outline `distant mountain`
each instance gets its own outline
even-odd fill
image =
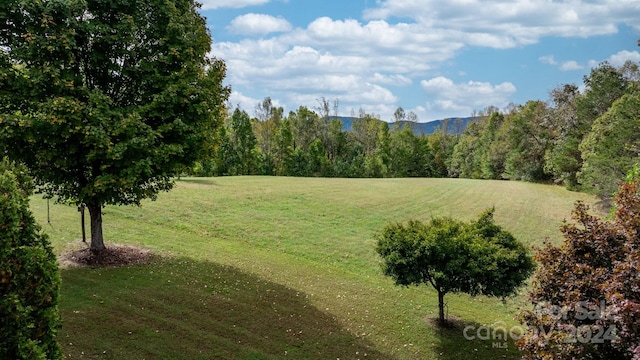
[[[453,118],[438,120],[427,122],[413,122],[403,121],[399,122],[400,127],[411,126],[411,127],[416,135],[424,134],[427,135],[431,134],[442,128],[446,124],[448,134],[461,134],[470,122],[479,119],[476,117],[466,117],[464,118]],[[359,118],[352,117],[337,116],[331,116],[330,119],[338,119],[342,121],[344,131],[351,131],[353,122]],[[397,123],[389,123],[389,127],[392,128]]]

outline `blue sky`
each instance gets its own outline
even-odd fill
[[[385,120],[392,120],[394,111],[399,107],[416,114],[421,122],[451,117],[466,117],[489,106],[505,108],[511,104],[523,104],[529,100],[547,100],[549,91],[562,84],[571,83],[581,86],[583,77],[600,62],[607,61],[619,67],[627,60],[640,62],[640,0],[448,0],[200,0],[213,40],[211,55],[225,60],[228,68],[226,81],[232,88],[231,102],[253,115],[256,105],[268,96],[287,113],[303,105],[316,110],[320,98],[339,102],[339,115],[348,116],[362,109]]]

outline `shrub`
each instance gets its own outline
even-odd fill
[[[640,230],[640,202],[639,185],[636,177],[633,181],[621,184],[616,200],[615,217],[610,221],[605,221],[588,213],[588,206],[577,202],[573,216],[576,224],[565,224],[562,229],[566,241],[560,246],[548,245],[537,253],[535,258],[541,264],[535,276],[530,298],[534,308],[521,311],[519,317],[521,322],[528,325],[528,330],[519,341],[520,348],[526,352],[525,359],[640,359]]]
[[[2,319],[0,326],[0,359],[60,359],[62,355],[55,338],[60,322],[57,309],[57,302],[60,284],[60,279],[56,259],[46,235],[42,234],[28,207],[28,198],[32,191],[31,183],[23,168],[11,166],[6,160],[0,163],[0,319]]]

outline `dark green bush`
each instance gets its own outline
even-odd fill
[[[13,166],[4,160],[0,165],[0,320],[0,359],[59,359],[63,357],[55,338],[60,322],[57,307],[60,279],[57,263],[48,239],[40,230],[28,206],[29,197],[32,192],[32,184],[23,168]]]

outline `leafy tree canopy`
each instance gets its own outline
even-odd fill
[[[169,190],[173,186],[172,175],[210,151],[215,132],[225,113],[224,105],[230,90],[222,84],[226,69],[223,61],[208,57],[211,38],[193,0],[131,0],[123,1],[101,0],[58,0],[36,1],[7,0],[0,3],[0,149],[12,158],[26,164],[40,189],[48,195],[87,206],[91,215],[92,250],[103,250],[101,208],[108,204],[139,204],[142,199],[155,197],[159,191]]]
[[[463,292],[472,295],[481,295],[504,297],[514,294],[533,271],[534,265],[524,246],[509,233],[495,223],[492,209],[481,214],[477,220],[467,223],[450,218],[433,218],[428,223],[412,220],[405,224],[395,223],[387,225],[377,236],[377,252],[383,258],[383,273],[393,278],[397,285],[411,285],[430,284],[438,292],[439,302],[439,321],[444,324],[444,294]]]
[[[605,198],[611,198],[616,190],[616,184],[623,180],[627,169],[633,166],[640,158],[640,98],[640,92],[636,91],[635,93],[624,95],[613,104],[610,109],[593,123],[591,132],[585,137],[579,147],[581,151],[584,162],[582,170],[578,175],[578,179],[584,184],[586,188]]]
[[[60,283],[57,261],[47,237],[41,233],[29,209],[28,200],[32,190],[32,183],[24,168],[5,160],[0,161],[0,320],[0,359],[62,359],[62,354],[55,337],[60,324],[57,306]]]
[[[534,308],[521,311],[520,321],[528,326],[528,330],[519,341],[519,347],[527,353],[527,359],[640,359],[640,289],[638,285],[640,270],[640,198],[637,165],[628,183],[622,183],[615,200],[616,206],[615,217],[608,222],[590,214],[586,205],[577,202],[573,216],[575,223],[563,225],[564,242],[559,246],[548,244],[534,255],[540,265],[534,277],[533,288],[529,296]]]

